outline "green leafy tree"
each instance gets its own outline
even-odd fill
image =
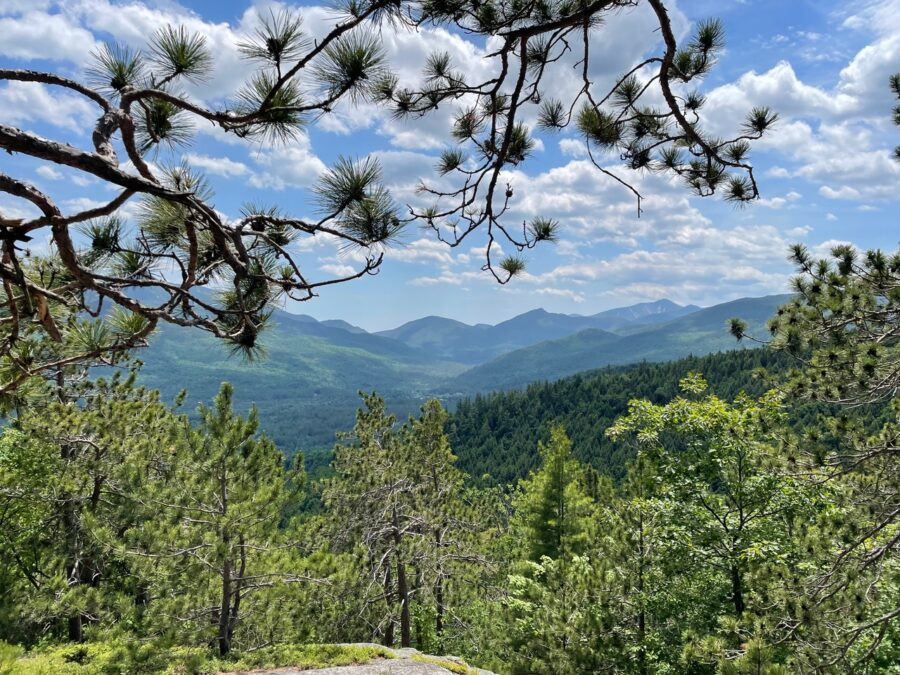
[[[720,625],[710,622],[706,629],[723,633],[723,648],[734,649],[756,633],[774,628],[757,619],[765,614],[774,566],[783,569],[799,560],[797,545],[791,535],[796,523],[814,515],[816,506],[801,482],[782,470],[777,450],[784,417],[779,394],[772,392],[757,400],[741,395],[731,405],[706,392],[706,382],[700,375],[690,375],[681,382],[684,395],[663,406],[634,400],[627,416],[620,419],[608,432],[613,435],[630,435],[658,465],[671,507],[670,534],[676,541],[675,547],[687,554],[680,562],[689,565],[690,573],[700,572],[705,596],[716,599],[708,608],[719,617]],[[711,642],[713,652],[720,650],[718,638]],[[694,654],[702,659],[702,649]]]

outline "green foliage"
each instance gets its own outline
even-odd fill
[[[521,542],[527,552],[526,557],[537,563],[543,558],[568,558],[583,552],[586,544],[591,513],[590,500],[583,490],[584,475],[581,466],[572,456],[571,442],[560,425],[551,429],[551,437],[547,446],[539,441],[538,450],[541,457],[541,468],[520,483],[521,492],[514,504],[516,518],[512,528],[521,528],[523,534]]]
[[[388,650],[373,646],[318,644],[294,645],[289,644],[263,648],[235,659],[225,660],[217,658],[206,648],[168,647],[158,643],[137,644],[119,640],[111,640],[81,645],[67,645],[26,653],[20,648],[0,642],[0,672],[4,675],[124,675],[157,673],[161,675],[211,675],[218,672],[289,667],[302,670],[363,664],[378,659],[391,659],[395,656]]]
[[[636,397],[647,398],[655,403],[666,402],[678,394],[677,383],[691,371],[704,372],[709,379],[712,390],[724,397],[735,397],[742,389],[757,396],[766,389],[765,381],[753,377],[756,370],[764,367],[775,374],[786,371],[792,360],[763,350],[746,350],[659,364],[643,364],[582,374],[555,382],[534,384],[521,391],[493,394],[460,401],[447,427],[451,442],[459,455],[461,468],[475,478],[487,474],[503,484],[522,478],[538,465],[539,456],[536,450],[539,441],[547,441],[554,424],[562,424],[572,439],[575,457],[620,480],[624,476],[626,464],[633,456],[633,449],[617,440],[604,436],[602,431],[611,425],[617,416],[626,412],[629,400]],[[803,421],[815,421],[815,410],[803,411]]]

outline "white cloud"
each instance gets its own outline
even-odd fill
[[[288,187],[310,187],[328,167],[313,153],[308,138],[304,136],[296,139],[288,146],[262,150],[253,155],[253,159],[264,171],[250,175],[249,185],[261,189],[283,190]]]
[[[95,118],[99,116],[99,108],[82,97],[65,93],[40,84],[11,81],[0,87],[0,118],[4,123],[23,125],[35,122],[43,122],[87,136],[92,130]]]
[[[42,165],[36,169],[36,173],[44,178],[51,180],[60,180],[63,178],[63,174],[52,167],[48,165]]]
[[[40,11],[29,11],[19,16],[0,18],[0,54],[8,57],[25,60],[42,59],[71,61],[78,64],[86,62],[97,43],[92,34],[70,19],[64,14],[50,14]],[[15,7],[0,7],[7,12],[15,11]]]
[[[448,246],[433,238],[421,238],[395,249],[390,249],[386,254],[386,259],[412,263],[421,263],[445,265],[452,265],[455,261]]]
[[[202,169],[209,173],[227,178],[241,176],[248,174],[249,170],[245,164],[230,159],[226,157],[212,157],[205,155],[191,153],[187,153],[184,158],[192,165]]]
[[[344,264],[334,263],[320,265],[320,270],[334,277],[346,277],[355,274],[358,270],[352,266]]]
[[[583,158],[588,156],[587,149],[583,140],[572,138],[564,138],[559,141],[559,149],[565,156],[576,158]]]

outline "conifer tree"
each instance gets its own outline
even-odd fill
[[[118,550],[107,545],[110,537],[122,537],[143,523],[139,497],[132,488],[136,478],[151,474],[161,456],[179,444],[178,433],[183,424],[159,399],[158,393],[134,388],[132,378],[121,381],[116,377],[81,386],[77,398],[25,411],[4,434],[0,493],[1,509],[15,519],[6,523],[3,568],[18,570],[20,581],[27,581],[15,608],[4,607],[4,613],[19,612],[20,630],[31,637],[46,631],[65,634],[71,641],[82,641],[86,624],[107,624],[131,612],[142,591],[134,582],[132,562]]]
[[[838,412],[824,415],[789,450],[798,474],[818,486],[829,485],[838,501],[835,517],[821,524],[810,545],[810,555],[828,550],[809,571],[804,592],[811,604],[793,611],[791,622],[812,632],[804,638],[810,646],[811,657],[841,668],[855,669],[878,657],[892,625],[900,616],[900,593],[888,570],[896,569],[900,539],[897,529],[900,515],[900,463],[896,462],[900,432],[900,345],[895,337],[900,329],[900,254],[873,250],[861,252],[848,245],[835,246],[827,259],[817,259],[799,244],[791,252],[798,273],[794,280],[795,297],[769,322],[771,348],[789,353],[797,366],[775,383],[789,396],[800,401],[813,401],[837,407]],[[760,339],[746,334],[746,325],[735,319],[731,329],[737,338]],[[823,620],[812,627],[812,619]]]
[[[361,566],[370,582],[381,588],[376,593],[370,584],[364,604],[381,605],[384,611],[374,613],[373,630],[388,646],[394,642],[394,623],[399,623],[401,647],[412,645],[412,602],[434,602],[434,631],[439,641],[445,631],[448,602],[448,584],[460,566],[481,560],[472,548],[470,532],[476,528],[460,498],[463,477],[457,468],[444,431],[446,413],[436,400],[424,405],[421,416],[399,427],[394,417],[387,414],[384,400],[374,394],[362,394],[364,407],[358,411],[355,429],[342,437],[348,443],[336,445],[333,466],[335,477],[324,482],[323,497],[333,522],[335,545],[340,549],[361,548]]]
[[[567,559],[584,551],[587,544],[591,513],[591,501],[584,491],[584,467],[573,457],[571,443],[561,425],[552,429],[549,443],[539,442],[539,451],[542,462],[541,467],[520,484],[521,493],[514,506],[517,523],[523,534],[522,545],[526,547],[528,559],[538,562],[545,557],[553,559]]]
[[[187,431],[187,438],[141,498],[147,516],[146,526],[127,538],[132,554],[148,561],[149,593],[155,597],[151,613],[158,620],[167,615],[182,624],[174,630],[190,635],[192,643],[205,638],[224,656],[231,651],[248,615],[259,621],[266,598],[255,603],[256,595],[285,584],[306,580],[300,572],[297,559],[291,554],[294,544],[284,538],[280,525],[286,507],[298,498],[298,490],[303,487],[302,456],[292,471],[284,473],[284,456],[268,438],[257,434],[258,420],[255,407],[245,419],[232,410],[233,388],[224,383],[211,408],[200,405],[198,427]],[[243,633],[253,633],[252,625],[247,625]]]

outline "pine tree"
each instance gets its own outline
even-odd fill
[[[549,444],[538,443],[542,466],[520,484],[521,493],[514,506],[518,525],[523,533],[522,541],[528,559],[538,562],[544,557],[555,559],[566,559],[584,552],[587,542],[591,512],[591,502],[584,490],[584,467],[572,456],[572,447],[564,428],[557,426],[552,429]]]
[[[148,577],[152,580],[148,592],[158,598],[152,609],[157,622],[165,615],[175,616],[182,625],[178,629],[194,638],[208,636],[220,655],[226,655],[233,649],[245,614],[258,615],[264,610],[253,602],[256,595],[279,585],[306,580],[298,574],[296,559],[290,554],[293,544],[284,538],[280,525],[286,507],[297,499],[297,492],[303,485],[302,460],[286,475],[283,455],[268,438],[257,434],[258,420],[255,408],[243,419],[232,410],[233,388],[224,383],[211,408],[200,405],[197,429],[187,430],[186,441],[144,492],[143,507],[159,515],[131,538],[131,553],[149,561]]]
[[[900,347],[896,339],[900,317],[900,252],[859,251],[848,245],[835,246],[827,258],[817,259],[799,244],[791,252],[798,273],[793,282],[795,295],[769,323],[772,336],[769,347],[790,354],[798,365],[776,382],[795,401],[812,401],[830,406],[788,450],[796,474],[816,486],[833,486],[834,517],[816,524],[809,541],[810,565],[802,593],[809,601],[791,612],[791,623],[809,630],[807,654],[812,663],[829,663],[837,668],[855,669],[891,650],[888,625],[900,616],[900,593],[887,570],[895,569],[900,542],[897,531],[900,508],[900,469],[897,458],[900,429],[900,368]],[[746,326],[735,320],[732,331],[739,338],[745,337]],[[816,622],[826,616],[840,617],[830,621]]]
[[[132,488],[136,476],[148,476],[163,452],[178,444],[177,433],[183,423],[159,400],[158,393],[134,388],[132,378],[121,381],[117,377],[84,385],[67,400],[23,412],[4,434],[0,497],[4,512],[18,516],[8,526],[3,568],[15,568],[28,583],[15,608],[5,607],[4,613],[19,612],[19,629],[26,635],[48,631],[55,633],[65,624],[64,634],[72,641],[83,641],[87,624],[107,625],[130,613],[142,591],[134,584],[133,562],[108,543],[110,537],[123,537],[142,524],[140,500]]]
[[[342,438],[350,443],[336,445],[332,467],[336,477],[326,480],[322,494],[334,527],[334,544],[340,551],[360,547],[364,575],[381,587],[381,592],[362,601],[372,606],[382,604],[384,611],[373,618],[374,630],[388,646],[394,642],[394,621],[400,626],[400,646],[412,645],[412,602],[425,603],[429,596],[434,605],[434,633],[439,643],[445,633],[448,602],[448,582],[466,565],[481,560],[472,543],[477,527],[461,497],[463,476],[457,468],[444,431],[447,414],[436,400],[425,404],[420,417],[398,427],[395,417],[387,415],[384,400],[374,394],[362,394],[364,407],[358,411],[354,430]]]

